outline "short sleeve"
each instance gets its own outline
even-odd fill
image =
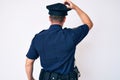
[[[89,29],[88,25],[84,24],[84,25],[79,26],[76,28],[72,29],[73,35],[73,39],[76,46],[88,33],[89,31]]]
[[[35,47],[35,38],[37,37],[34,37],[32,41],[29,49],[27,54],[26,55],[27,58],[32,59],[34,60],[38,58],[38,56],[39,56]]]

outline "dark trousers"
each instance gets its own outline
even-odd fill
[[[78,77],[76,72],[74,71],[66,75],[60,74],[53,72],[49,72],[42,69],[40,73],[39,80],[78,80]]]

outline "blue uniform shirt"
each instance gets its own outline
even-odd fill
[[[74,67],[74,62],[75,58],[74,58],[76,46],[87,34],[89,30],[89,27],[85,24],[83,25],[82,25],[78,27],[73,29],[69,28],[66,28],[62,29],[62,26],[58,25],[51,25],[49,28],[49,29],[41,31],[40,33],[36,34],[32,41],[30,48],[26,56],[30,59],[34,59],[34,60],[38,58],[40,55],[41,66],[42,66],[44,70],[48,71],[57,72],[61,74],[66,74],[72,71]]]

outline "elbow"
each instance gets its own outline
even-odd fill
[[[26,62],[25,65],[25,67],[28,67],[32,65],[32,63],[30,63]]]
[[[92,28],[94,24],[91,22],[91,28]]]
[[[89,23],[87,23],[87,24],[90,30],[92,28],[94,24],[91,22]]]
[[[35,60],[26,59],[25,67],[28,67],[33,65],[34,61]]]

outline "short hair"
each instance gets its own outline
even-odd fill
[[[59,22],[63,22],[65,17],[66,16],[60,16],[50,15],[51,22],[52,21]]]

